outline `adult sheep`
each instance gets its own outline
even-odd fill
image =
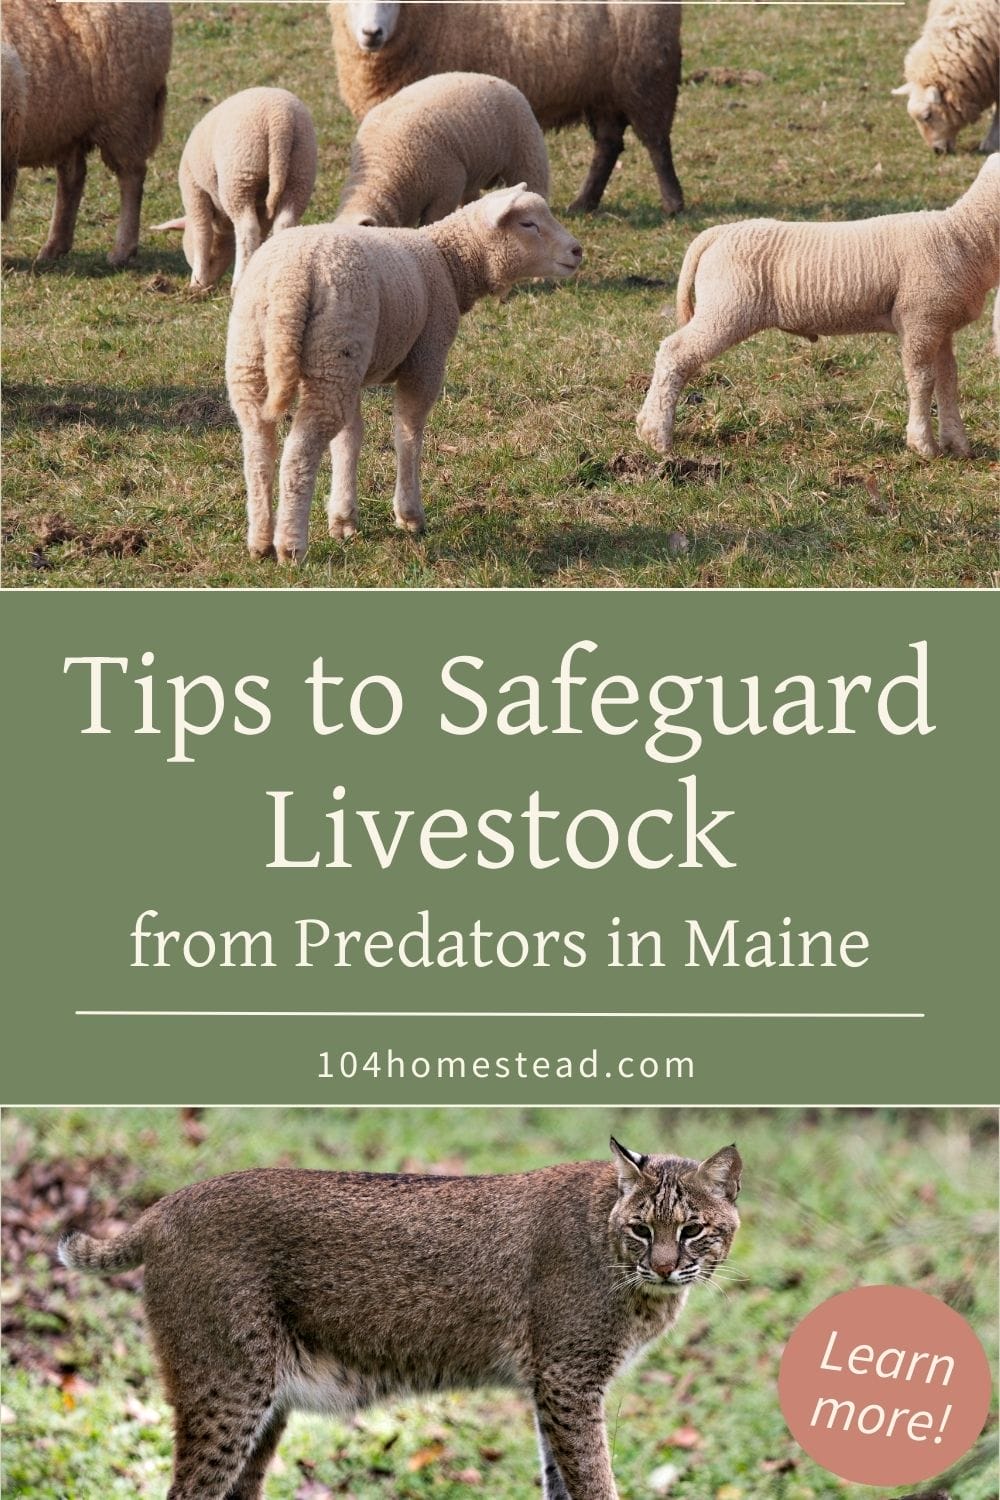
[[[48,237],[37,258],[46,262],[69,252],[85,181],[87,153],[95,146],[120,183],[121,209],[114,246],[108,258],[113,266],[123,266],[136,251],[146,163],[161,140],[172,39],[170,5],[147,3],[58,3],[54,0],[4,0],[2,13],[3,41],[16,49],[26,77],[27,93],[19,166],[57,168],[56,202]]]
[[[907,53],[903,66],[906,82],[892,91],[894,95],[907,97],[907,110],[927,145],[940,153],[953,151],[956,135],[964,125],[974,122],[990,105],[994,106],[993,120],[979,150],[990,153],[1000,146],[1000,0],[931,0],[923,32]]]
[[[585,122],[596,144],[588,175],[569,212],[591,212],[597,207],[624,144],[624,130],[630,124],[653,162],[665,213],[676,214],[683,206],[683,194],[672,163],[670,136],[680,74],[680,4],[635,5],[621,0],[599,5],[566,3],[370,3],[332,4],[334,50],[341,96],[356,118],[408,84],[433,74],[454,71],[489,73],[505,79],[522,90],[544,130]]]
[[[26,82],[22,65],[15,49],[4,42],[0,51],[0,163],[0,184],[2,188],[2,220],[7,221],[17,177],[26,103]]]

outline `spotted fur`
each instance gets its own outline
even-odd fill
[[[59,1248],[70,1268],[110,1273],[143,1261],[147,1317],[175,1414],[175,1466],[168,1500],[262,1500],[265,1473],[291,1409],[317,1410],[342,1417],[396,1394],[501,1385],[523,1390],[534,1404],[545,1500],[617,1500],[604,1426],[604,1392],[614,1373],[674,1323],[692,1286],[709,1279],[727,1254],[738,1223],[739,1153],[730,1145],[703,1162],[676,1156],[639,1156],[612,1140],[613,1162],[568,1163],[520,1175],[452,1178],[256,1169],[197,1184],[158,1202],[118,1239],[105,1242],[74,1233]]]

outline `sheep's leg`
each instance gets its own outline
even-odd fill
[[[935,382],[935,350],[928,349],[926,344],[903,338],[902,345],[902,362],[909,399],[909,414],[906,432],[906,445],[924,457],[934,457],[939,451],[933,435],[931,420],[931,405]]]
[[[987,154],[1000,150],[1000,103],[995,108],[990,126],[987,134],[979,147],[980,152]]]
[[[37,258],[41,262],[53,260],[69,252],[72,246],[77,216],[86,178],[86,153],[80,146],[76,146],[57,166],[57,184],[55,205],[46,243],[39,252]]]
[[[652,380],[645,400],[638,414],[636,425],[639,436],[662,455],[671,452],[676,408],[681,391],[690,378],[706,363],[748,336],[744,330],[734,334],[722,321],[718,325],[699,323],[697,312],[695,318],[662,342],[657,353]]]
[[[309,513],[320,463],[327,448],[333,441],[344,424],[344,412],[339,396],[321,387],[307,390],[299,405],[283,449],[280,468],[279,500],[274,540],[278,558],[282,561],[300,562],[307,551]]]
[[[634,131],[650,157],[655,172],[665,215],[671,216],[681,212],[684,207],[683,192],[674,168],[670,141],[669,124],[658,121],[653,128],[644,119],[638,123],[634,118],[631,122]]]
[[[251,410],[243,409],[238,412],[242,433],[244,460],[244,471],[247,493],[248,549],[255,558],[273,557],[275,551],[273,543],[274,523],[272,500],[277,449],[277,423],[263,421],[257,409]]]
[[[424,430],[428,414],[438,396],[438,385],[432,389],[426,380],[408,379],[403,375],[397,380],[394,407],[394,433],[397,462],[397,477],[393,503],[393,508],[397,526],[414,534],[421,534],[425,528],[425,518],[420,496],[419,472]]]
[[[122,169],[117,172],[121,204],[115,242],[108,256],[109,264],[117,268],[123,267],[136,253],[138,248],[141,210],[146,169],[143,165],[135,168]]]
[[[935,393],[938,411],[939,437],[942,450],[951,452],[960,457],[971,457],[971,447],[961,418],[958,401],[958,372],[950,334],[938,350],[935,363]]]
[[[332,477],[328,513],[329,533],[331,537],[345,539],[354,536],[358,529],[357,492],[357,469],[363,434],[363,424],[359,394],[355,408],[331,444],[331,457]]]
[[[628,121],[624,114],[608,114],[598,115],[588,112],[586,116],[587,125],[594,140],[594,151],[587,177],[579,193],[566,211],[570,214],[592,212],[599,204],[618,158],[624,148],[624,132]]]
[[[248,210],[240,213],[234,219],[236,251],[235,263],[232,280],[232,290],[235,291],[248,261],[259,247],[261,242],[261,230],[255,206]]]

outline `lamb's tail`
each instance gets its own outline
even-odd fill
[[[287,187],[295,140],[295,121],[287,110],[277,110],[268,123],[268,191],[266,201],[266,210],[269,221],[275,220]]]
[[[260,412],[266,422],[277,422],[292,404],[297,393],[301,374],[301,352],[310,310],[310,285],[307,265],[282,267],[283,273],[268,302],[264,332],[264,370],[268,396]]]
[[[678,327],[682,327],[691,320],[694,314],[693,290],[697,268],[702,256],[714,241],[730,226],[724,224],[714,226],[700,233],[688,248],[684,258],[678,280],[676,299],[676,322]]]
[[[101,1240],[80,1232],[68,1234],[59,1242],[58,1255],[63,1265],[70,1269],[108,1275],[135,1268],[142,1264],[145,1254],[141,1220],[111,1240]]]

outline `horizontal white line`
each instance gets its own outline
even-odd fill
[[[482,1011],[342,1010],[338,1011],[298,1010],[81,1010],[74,1012],[79,1017],[115,1017],[241,1018],[246,1017],[281,1018],[381,1018],[516,1019],[556,1018],[563,1019],[769,1019],[793,1020],[816,1019],[925,1019],[924,1012],[722,1012],[648,1012]]]

